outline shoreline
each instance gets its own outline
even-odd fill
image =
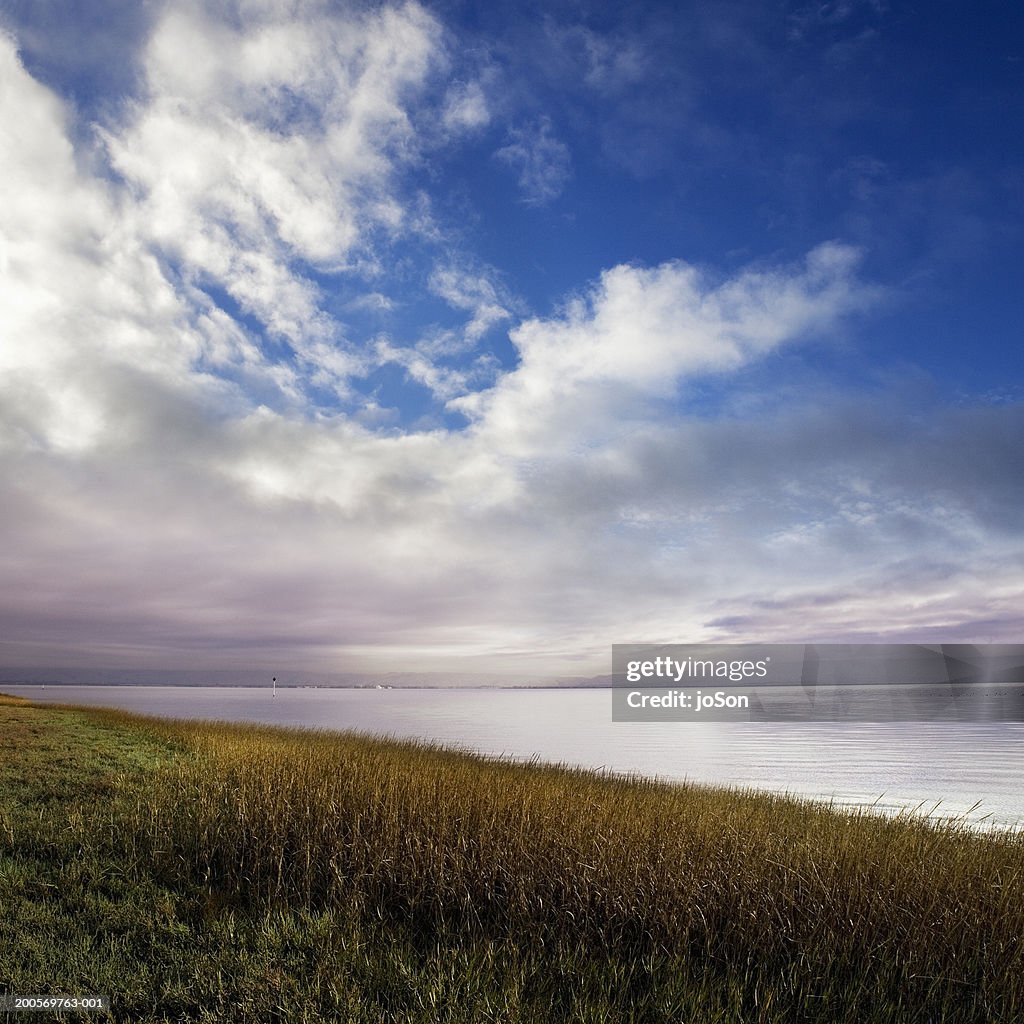
[[[85,928],[98,936],[76,960],[78,994],[84,976],[112,1001],[112,1020],[273,1020],[273,1005],[288,1009],[284,1019],[436,1020],[436,1005],[456,1007],[452,1020],[624,1020],[639,1012],[652,1021],[747,1022],[947,1021],[953,1024],[1015,1020],[1024,1008],[1019,936],[1024,928],[1024,841],[1020,834],[982,835],[958,827],[836,811],[782,798],[596,776],[591,772],[492,761],[431,746],[254,726],[181,722],[0,699],[8,788],[2,814],[9,919],[0,927],[0,964],[18,992],[63,990],[70,982],[55,973]],[[274,962],[290,966],[273,984],[255,979]],[[19,950],[12,943],[31,920],[34,944]]]
[[[91,686],[45,689],[16,688],[48,703],[110,696],[109,707],[179,719],[184,699],[193,718],[325,728],[402,739],[422,739],[503,759],[601,768],[613,774],[809,798],[842,809],[858,806],[886,816],[916,810],[937,819],[967,819],[976,830],[1024,829],[1024,808],[1017,779],[1024,771],[1020,754],[1024,725],[1004,722],[994,726],[945,722],[924,724],[908,735],[902,726],[829,723],[751,723],[611,724],[603,703],[606,691],[536,690],[539,718],[523,718],[523,727],[515,725],[525,691],[437,690],[292,689],[275,699],[261,688],[107,687]],[[547,714],[573,714],[577,732],[592,738],[563,743],[559,735],[533,726]],[[438,730],[436,716],[443,711],[471,723],[469,728]],[[950,768],[935,772],[930,763],[915,771],[915,760],[928,759],[939,749]],[[975,766],[986,763],[999,772],[987,771],[976,788],[968,784]],[[771,774],[763,772],[758,762],[768,759],[779,765]],[[422,697],[424,720],[434,727],[421,726],[416,709]],[[696,752],[681,758],[675,754],[677,743]],[[165,694],[155,704],[150,695]]]

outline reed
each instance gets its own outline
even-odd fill
[[[978,834],[962,824],[833,809],[809,801],[627,778],[559,767],[499,762],[428,745],[333,734],[232,725],[148,722],[146,732],[189,752],[151,778],[119,820],[119,841],[170,879],[194,880],[243,904],[354,912],[362,919],[398,923],[426,941],[510,942],[568,957],[593,956],[622,965],[671,960],[697,978],[717,977],[742,990],[753,1019],[1010,1021],[1024,1012],[1024,841],[1019,833]]]
[[[106,992],[113,998],[110,1020],[161,1024],[180,1020],[245,1024],[270,1021],[429,1024],[678,1024],[1010,1024],[1024,1019],[1024,837],[905,815],[893,818],[756,793],[683,786],[544,765],[507,763],[426,745],[328,733],[138,718],[118,712],[44,707],[0,701],[0,991]]]

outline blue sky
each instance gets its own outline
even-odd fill
[[[319,671],[379,669],[604,672],[611,642],[902,639],[922,642],[1019,640],[1024,577],[1021,335],[1024,202],[1024,15],[1015,3],[940,1],[923,8],[875,0],[775,4],[350,4],[297,0],[76,4],[0,3],[0,448],[5,511],[0,660],[12,665],[210,668],[276,665]]]

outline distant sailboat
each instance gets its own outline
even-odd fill
[[[276,697],[277,690],[276,687],[276,677],[277,676],[273,677],[273,688],[272,695],[275,699]]]

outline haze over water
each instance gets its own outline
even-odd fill
[[[4,684],[3,690],[39,701],[111,706],[166,717],[240,721],[379,734],[433,741],[496,756],[580,765],[609,771],[805,795],[846,805],[873,805],[882,811],[916,807],[935,815],[964,815],[981,827],[1024,825],[1024,723],[822,723],[778,722],[612,723],[610,690],[564,690],[287,688],[273,697],[269,687],[49,686]]]

